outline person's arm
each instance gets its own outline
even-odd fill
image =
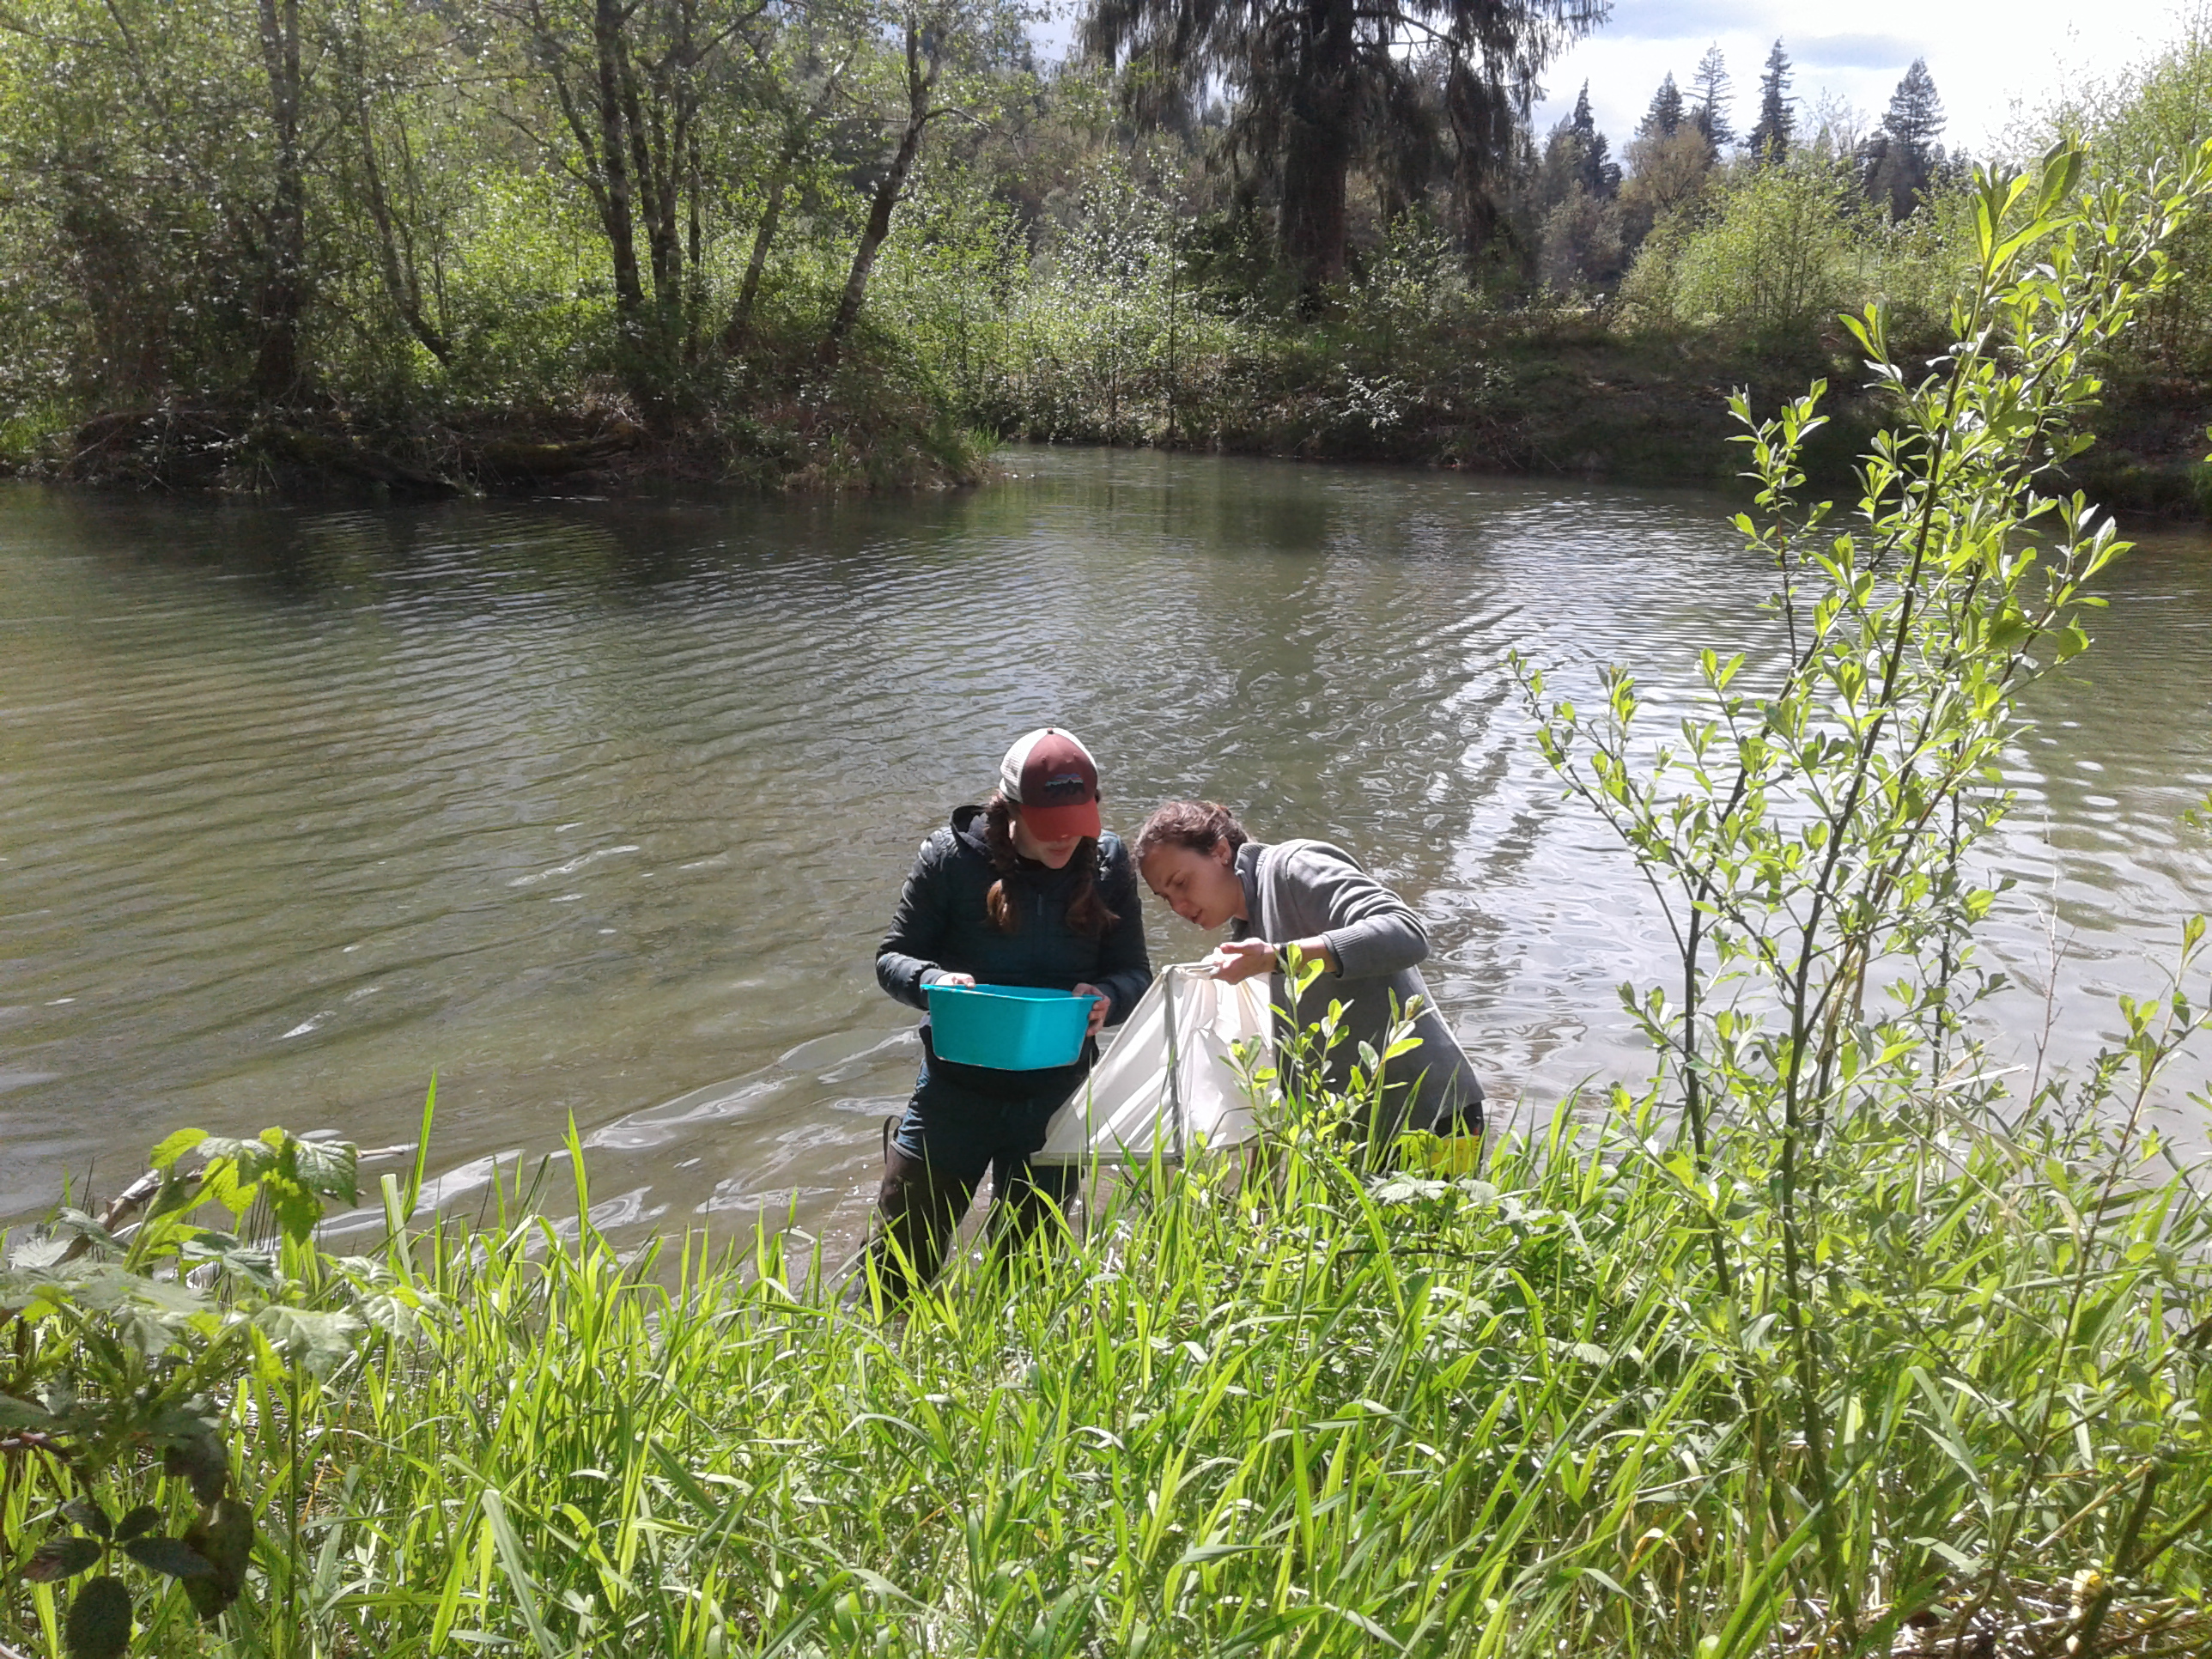
[[[926,988],[940,978],[955,977],[972,984],[967,975],[948,975],[936,959],[949,931],[951,884],[948,869],[950,851],[937,836],[925,843],[904,884],[889,931],[877,950],[876,968],[879,984],[893,999],[927,1010]]]
[[[1101,884],[1101,896],[1118,919],[1102,942],[1099,970],[1091,983],[1109,1000],[1103,1024],[1116,1024],[1127,1018],[1150,985],[1153,977],[1143,932],[1139,885],[1126,845],[1117,843]]]
[[[1284,967],[1291,946],[1309,959],[1319,958],[1330,974],[1346,978],[1382,978],[1419,965],[1429,953],[1429,943],[1423,923],[1404,901],[1335,848],[1311,842],[1285,853],[1279,878],[1299,895],[1299,911],[1327,916],[1328,925],[1322,933],[1288,941],[1241,940],[1224,943],[1208,960],[1218,977],[1231,982]]]
[[[1317,944],[1334,973],[1346,978],[1381,978],[1418,966],[1429,955],[1429,939],[1419,918],[1398,894],[1376,880],[1339,849],[1317,843],[1300,847],[1285,857],[1283,878],[1312,896],[1316,907],[1328,918],[1325,930],[1314,939],[1297,941],[1303,950]]]

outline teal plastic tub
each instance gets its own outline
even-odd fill
[[[933,1046],[937,1057],[957,1063],[1014,1071],[1048,1069],[1072,1065],[1080,1057],[1094,999],[1042,988],[987,985],[953,988],[936,983],[927,988]]]

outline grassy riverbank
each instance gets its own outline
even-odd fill
[[[900,1329],[836,1316],[803,1239],[763,1237],[737,1256],[675,1239],[640,1255],[519,1203],[487,1229],[446,1223],[392,1237],[368,1259],[315,1268],[334,1307],[374,1297],[411,1309],[326,1377],[278,1364],[225,1413],[261,1510],[253,1582],[219,1631],[201,1626],[175,1588],[143,1607],[144,1652],[413,1656],[494,1647],[534,1654],[1652,1654],[1887,1651],[1910,1623],[1924,1644],[1968,1630],[2001,1633],[1987,1654],[2201,1652],[2212,1476],[2203,1318],[2212,1303],[2203,1172],[2176,1172],[2138,1123],[2090,1127],[2057,1110],[2011,1124],[1929,1121],[1861,1143],[1857,1180],[1833,1194],[1805,1306],[1762,1273],[1729,1293],[1716,1282],[1706,1229],[1718,1219],[1750,1261],[1776,1244],[1747,1161],[1686,1183],[1683,1152],[1649,1111],[1625,1103],[1580,1133],[1565,1115],[1500,1141],[1480,1176],[1364,1176],[1324,1144],[1296,1137],[1263,1180],[1137,1178],[1066,1249],[966,1265]],[[1792,1387],[1780,1323],[1802,1316],[1822,1331],[1821,1403],[1840,1432],[1825,1474],[1776,1407]],[[0,1608],[4,1640],[44,1653],[57,1626],[52,1588],[23,1584],[15,1559]],[[3,1521],[19,1540],[69,1491],[44,1460],[12,1460]],[[143,1495],[182,1520],[185,1483],[136,1474],[101,1489],[112,1511]],[[1841,1547],[1825,1563],[1808,1505],[1826,1505]]]

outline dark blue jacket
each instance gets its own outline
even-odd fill
[[[1006,880],[1019,921],[1014,933],[1002,933],[990,921],[985,897],[998,876],[990,865],[982,808],[965,805],[923,843],[877,957],[877,977],[886,992],[901,1001],[927,1010],[927,985],[944,971],[966,972],[981,982],[1069,990],[1080,981],[1093,984],[1109,995],[1109,1024],[1120,1023],[1133,1009],[1152,981],[1133,861],[1120,838],[1109,832],[1097,843],[1097,894],[1117,919],[1103,937],[1092,938],[1069,927],[1066,915],[1080,876],[1073,862],[1059,872],[1024,859]],[[939,1060],[932,1050],[929,1066],[945,1079],[998,1096],[1070,1090],[1089,1067],[1086,1063],[1050,1073],[1009,1073]],[[929,1044],[928,1021],[924,1018],[922,1037]]]

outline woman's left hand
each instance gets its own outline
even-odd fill
[[[1087,1035],[1095,1039],[1103,1029],[1110,1006],[1110,997],[1097,987],[1088,983],[1078,983],[1073,988],[1073,994],[1079,996],[1087,995],[1094,999],[1091,1011]]]
[[[1216,946],[1202,963],[1211,976],[1224,983],[1234,984],[1256,975],[1272,971],[1277,966],[1277,954],[1272,944],[1263,939],[1249,939],[1225,941]]]

